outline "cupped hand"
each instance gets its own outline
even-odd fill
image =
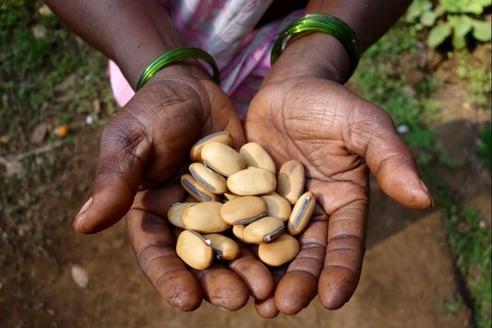
[[[229,310],[235,310],[243,306],[251,295],[262,300],[270,294],[273,287],[273,279],[265,266],[260,263],[246,249],[228,268],[217,265],[203,272],[191,271],[177,256],[175,250],[175,232],[165,220],[167,210],[172,203],[184,200],[185,194],[179,183],[180,174],[187,169],[189,149],[196,140],[215,131],[226,130],[230,132],[237,147],[244,143],[243,130],[230,101],[218,86],[208,79],[198,79],[188,76],[157,75],[138,92],[132,99],[105,127],[102,134],[99,160],[92,195],[74,220],[73,225],[76,230],[83,233],[93,233],[103,230],[126,216],[130,239],[140,268],[160,294],[167,302],[185,311],[193,310],[199,307],[203,299]]]
[[[422,210],[432,205],[432,199],[425,186],[419,177],[411,152],[397,134],[391,119],[382,109],[358,96],[339,84],[325,79],[298,77],[266,81],[251,103],[245,123],[245,130],[248,141],[256,141],[263,145],[278,164],[294,158],[303,163],[306,169],[306,188],[316,195],[317,205],[312,221],[300,238],[301,251],[279,279],[275,292],[270,298],[257,302],[257,310],[260,315],[270,317],[279,312],[290,314],[298,313],[318,294],[321,304],[330,309],[340,308],[352,296],[359,281],[364,255],[369,196],[368,174],[370,170],[385,193],[403,206]]]

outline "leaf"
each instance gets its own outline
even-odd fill
[[[491,40],[491,27],[490,22],[473,19],[472,18],[473,31],[473,35],[476,40],[483,42],[487,42]]]
[[[457,38],[463,38],[467,33],[471,31],[472,27],[472,23],[471,19],[467,16],[463,15],[459,15],[457,16],[449,16],[448,19],[449,23],[452,27]]]
[[[436,20],[436,16],[434,12],[430,11],[429,11],[422,14],[420,20],[423,25],[429,27],[434,25]]]
[[[455,49],[464,49],[466,46],[466,40],[464,36],[454,33],[452,39],[452,44]]]
[[[445,22],[438,25],[431,29],[427,38],[427,45],[432,48],[434,48],[441,44],[447,38],[451,35],[451,30],[452,32],[451,26],[446,22]]]

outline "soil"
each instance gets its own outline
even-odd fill
[[[455,273],[454,262],[446,243],[443,225],[444,213],[440,203],[431,210],[419,212],[402,208],[391,201],[380,191],[376,183],[372,183],[370,219],[366,255],[360,284],[353,297],[341,310],[329,311],[323,308],[316,299],[298,315],[292,316],[281,315],[271,320],[262,319],[256,315],[252,302],[237,312],[227,312],[204,303],[200,309],[185,314],[164,303],[138,269],[127,239],[125,222],[121,222],[112,228],[95,235],[80,235],[72,230],[70,220],[87,197],[94,171],[99,130],[86,128],[76,131],[74,144],[59,149],[65,161],[50,185],[45,186],[44,196],[29,208],[41,220],[32,224],[42,226],[43,238],[36,238],[33,227],[3,220],[0,226],[0,327],[228,327],[322,327],[470,327],[470,310],[466,291]],[[442,104],[443,117],[436,126],[437,139],[450,158],[460,164],[456,170],[437,164],[428,182],[433,187],[443,179],[449,184],[449,190],[463,202],[473,204],[490,223],[491,213],[490,203],[491,191],[490,174],[472,150],[478,139],[478,128],[491,113],[467,103],[465,94],[454,84],[449,82],[449,72],[454,64],[448,62],[435,72],[436,76],[447,83],[440,84],[435,98]],[[88,275],[88,285],[74,281],[71,271],[74,266],[81,267]],[[461,307],[450,309],[448,305],[462,303]]]

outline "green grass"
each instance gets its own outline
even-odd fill
[[[74,134],[78,131],[91,129],[85,125],[85,116],[90,115],[97,117],[109,116],[114,110],[106,74],[107,61],[103,56],[84,43],[62,25],[57,17],[50,12],[40,1],[17,0],[5,0],[0,5],[0,156],[5,159],[32,152],[41,147],[51,145],[60,139],[51,132],[60,124],[68,125],[71,133],[63,142],[69,146],[74,140]],[[44,194],[58,172],[63,169],[64,159],[57,149],[36,155],[24,156],[18,163],[24,168],[15,175],[7,176],[2,165],[0,165],[0,211],[2,218],[11,222],[34,222],[38,215],[30,210]],[[32,144],[30,135],[39,124],[45,124],[48,128],[47,135],[40,144]]]
[[[448,215],[445,221],[445,226],[447,234],[447,240],[452,253],[455,254],[455,259],[457,268],[464,277],[473,303],[473,326],[483,328],[490,327],[492,323],[490,310],[491,308],[491,293],[492,293],[490,276],[491,270],[491,235],[490,228],[486,223],[477,210],[472,207],[466,207],[462,210],[458,210],[457,206],[449,206]]]
[[[447,183],[434,169],[435,162],[452,169],[457,168],[457,164],[450,160],[436,140],[432,124],[435,120],[439,104],[432,100],[435,83],[432,75],[424,75],[417,82],[408,80],[401,70],[403,64],[407,65],[406,70],[418,70],[418,64],[408,60],[418,47],[418,37],[416,28],[399,23],[364,54],[357,72],[351,80],[351,86],[366,98],[381,106],[391,115],[397,126],[406,126],[408,131],[401,135],[415,154],[425,180],[432,182],[435,201],[446,211],[445,227],[448,243],[456,264],[456,270],[463,276],[472,301],[472,327],[483,328],[491,326],[491,286],[490,271],[491,246],[490,229],[475,209],[461,205],[459,200],[450,193]],[[490,68],[470,65],[466,59],[470,57],[465,54],[456,72],[463,80],[463,86],[470,96],[470,101],[479,106],[490,105]],[[485,166],[490,170],[492,157],[490,122],[480,133],[480,142],[476,149]],[[443,300],[443,312],[450,315],[456,314],[463,305],[461,300]]]
[[[64,89],[64,81],[71,77],[74,83],[80,84],[80,92],[73,95],[74,101],[89,96],[89,88],[85,87],[92,80],[104,75],[105,65],[103,58],[75,37],[75,35],[63,28],[58,19],[53,15],[40,10],[42,2],[32,1],[8,0],[0,4],[0,40],[0,90],[2,97],[0,104],[0,129],[3,142],[0,145],[0,156],[28,150],[30,146],[30,133],[39,123],[47,123],[51,127],[72,121],[79,116],[90,113],[93,105],[89,102],[84,103],[80,101],[66,102],[56,101],[64,96],[70,97]],[[91,93],[98,89],[91,89]]]

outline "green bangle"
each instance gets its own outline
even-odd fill
[[[271,65],[275,62],[285,48],[289,39],[294,35],[305,32],[319,32],[331,35],[340,41],[348,53],[350,61],[350,68],[347,80],[353,73],[359,62],[360,54],[358,42],[355,34],[351,28],[343,21],[336,17],[325,14],[308,14],[305,16],[297,19],[287,26],[279,35],[272,48],[271,57]]]
[[[156,73],[168,65],[180,60],[188,58],[193,58],[200,59],[205,61],[212,67],[213,73],[213,78],[216,83],[220,85],[220,73],[218,68],[214,59],[210,54],[203,50],[198,48],[178,48],[166,52],[152,61],[146,69],[142,73],[135,89],[138,90],[144,86]]]

